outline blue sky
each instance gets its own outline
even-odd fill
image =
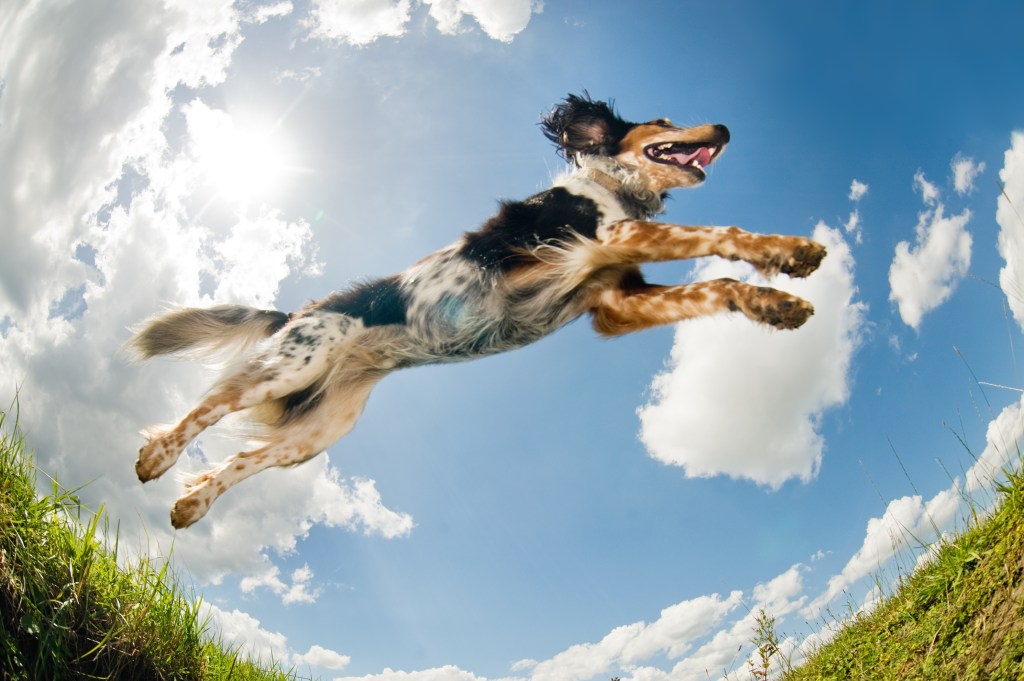
[[[965,497],[987,504],[992,471],[1012,460],[1024,429],[1024,408],[1018,388],[1024,293],[1024,98],[1018,86],[1024,9],[1019,3],[605,2],[406,0],[158,3],[109,0],[103,3],[29,2],[0,8],[0,399],[8,405],[19,388],[21,422],[40,465],[120,524],[120,546],[171,558],[204,599],[213,625],[252,655],[272,656],[320,678],[432,681],[499,679],[707,679],[744,664],[756,608],[774,611],[794,657],[831,633],[837,617],[864,608],[918,561],[935,534],[962,525]],[[814,301],[818,314],[796,333],[766,332],[737,317],[699,320],[606,342],[581,321],[524,350],[471,363],[399,372],[378,386],[353,434],[304,467],[261,474],[229,492],[199,525],[174,534],[166,515],[185,478],[238,449],[223,431],[205,434],[166,478],[142,487],[132,469],[142,426],[182,417],[212,376],[200,366],[167,361],[134,367],[118,353],[131,325],[168,305],[253,304],[291,310],[354,281],[399,270],[487,219],[501,198],[522,198],[542,189],[565,167],[536,125],[540,115],[567,93],[612,98],[627,119],[728,124],[733,140],[703,187],[675,193],[663,220],[680,224],[738,225],[752,231],[814,235],[831,247],[823,269],[807,280],[772,282]],[[723,275],[757,280],[738,264],[709,261],[651,266],[648,277],[668,283]]]

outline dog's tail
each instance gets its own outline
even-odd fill
[[[186,357],[207,357],[224,351],[230,347],[245,347],[273,334],[288,322],[289,315],[280,311],[258,309],[236,305],[222,305],[204,309],[194,308],[177,309],[154,317],[144,322],[127,343],[126,348],[136,359],[143,360],[162,355],[174,355]]]

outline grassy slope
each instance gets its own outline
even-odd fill
[[[830,643],[813,654],[808,661],[784,678],[788,681],[823,679],[1024,679],[1024,475],[1011,473],[1002,491],[1002,504],[993,516],[943,546],[931,561],[912,575],[870,615],[857,618]]]
[[[199,601],[182,590],[165,565],[144,559],[125,567],[96,538],[96,529],[103,516],[84,513],[73,495],[54,484],[51,496],[37,496],[35,470],[16,425],[7,424],[8,416],[0,410],[0,679],[57,679],[98,678],[121,679],[293,679],[277,667],[263,668],[238,658],[237,651],[226,650],[207,633],[199,615]],[[91,519],[85,525],[76,519],[83,515]]]

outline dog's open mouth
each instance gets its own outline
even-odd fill
[[[645,147],[645,154],[655,162],[678,166],[682,168],[695,168],[701,171],[712,162],[720,150],[720,147],[699,144],[666,142]]]

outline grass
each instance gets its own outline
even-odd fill
[[[237,649],[227,648],[208,631],[208,623],[200,617],[200,600],[184,589],[165,561],[142,558],[126,564],[118,561],[116,545],[111,549],[98,539],[98,529],[106,516],[84,510],[75,495],[53,482],[51,495],[41,496],[36,492],[37,473],[15,419],[0,410],[0,679],[143,679],[166,680],[232,679],[237,681],[295,679],[275,664],[263,667],[242,657]]]
[[[998,487],[1002,502],[992,516],[972,527],[952,541],[943,543],[931,560],[904,580],[896,592],[877,606],[870,614],[856,617],[830,642],[814,652],[801,666],[781,675],[785,681],[848,679],[903,680],[907,679],[1024,680],[1024,473],[1008,471],[1007,482]]]

